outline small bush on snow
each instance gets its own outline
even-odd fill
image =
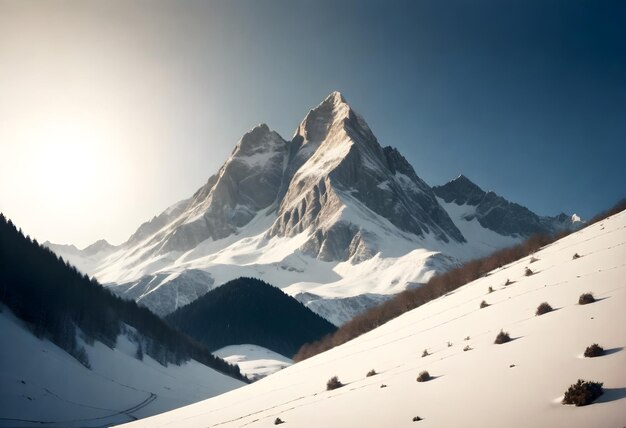
[[[369,371],[366,375],[366,377],[370,377],[375,375],[378,373],[373,369]]]
[[[274,422],[274,426],[275,425],[283,424],[284,422],[284,421],[277,417]]]
[[[534,272],[530,269],[531,268],[526,267],[525,272],[525,276],[529,276],[533,275]]]
[[[503,344],[508,342],[512,340],[511,339],[508,333],[501,330],[496,337],[495,341],[493,342],[496,344]]]
[[[584,406],[590,404],[603,394],[603,388],[602,390],[603,383],[586,381],[579,379],[576,384],[571,385],[565,393],[562,403],[565,404],[573,404],[576,406]]]
[[[428,371],[424,371],[420,372],[416,380],[418,381],[416,382],[425,382],[431,379],[431,376],[430,376]]]
[[[579,304],[582,305],[583,305],[595,302],[596,301],[592,293],[583,293],[579,298]]]
[[[337,376],[334,376],[328,380],[327,383],[327,389],[328,391],[336,389],[341,387],[344,386],[339,380]]]
[[[586,349],[584,353],[584,357],[591,358],[600,356],[604,355],[604,349],[600,346],[597,344],[593,344],[586,348]]]
[[[539,316],[549,312],[553,311],[553,308],[546,302],[542,302],[537,308],[536,312],[536,316]]]
[[[490,306],[485,300],[483,300],[480,305],[480,307],[481,309]]]

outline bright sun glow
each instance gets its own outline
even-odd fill
[[[81,197],[92,188],[98,186],[98,180],[102,178],[105,151],[102,139],[94,129],[80,123],[73,123],[69,121],[59,121],[40,127],[29,139],[28,144],[31,149],[34,170],[40,181],[40,185],[46,189],[48,194],[57,198],[66,199]]]

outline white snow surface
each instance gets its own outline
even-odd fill
[[[239,366],[241,373],[245,375],[251,380],[257,380],[270,375],[293,364],[292,360],[280,354],[266,348],[252,344],[244,344],[240,345],[229,345],[212,353],[218,356],[231,364],[235,364]]]
[[[270,427],[278,416],[291,427],[391,427],[414,426],[413,416],[421,416],[420,427],[622,427],[626,420],[626,271],[626,212],[622,212],[551,244],[534,254],[538,260],[530,265],[530,257],[526,257],[409,312],[347,343],[287,368],[255,383],[211,399],[133,423],[128,427]],[[581,408],[560,404],[565,389],[579,379],[603,382],[605,392],[595,403]],[[597,342],[607,351],[606,355],[594,358],[582,358],[585,347]],[[335,374],[346,385],[341,388],[326,392],[326,381]],[[594,292],[597,302],[580,306],[577,299],[584,292]],[[510,333],[512,342],[495,345],[493,340],[501,329]],[[556,311],[535,317],[537,305],[547,301]],[[426,369],[434,379],[427,382],[416,383],[417,374]],[[528,265],[535,272],[531,277],[523,275]],[[370,368],[379,373],[372,377],[365,377]],[[481,300],[487,301],[491,306],[480,310]],[[505,287],[507,278],[515,283]],[[424,348],[431,354],[421,357]],[[573,260],[575,252],[582,257]]]
[[[63,350],[47,340],[39,340],[5,306],[0,314],[0,426],[21,427],[42,426],[59,427],[91,427],[117,424],[157,414],[229,391],[245,384],[192,360],[180,366],[171,365],[166,368],[145,354],[142,362],[135,358],[136,346],[124,335],[119,335],[116,349],[111,349],[98,342],[91,346],[85,344],[92,370],[86,368]]]

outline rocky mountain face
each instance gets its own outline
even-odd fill
[[[540,217],[525,208],[507,201],[492,192],[485,192],[463,176],[443,186],[432,188],[420,178],[406,159],[394,148],[381,146],[364,119],[353,110],[340,93],[334,92],[305,116],[291,140],[286,140],[263,123],[244,135],[219,171],[189,198],[174,205],[144,224],[122,246],[110,248],[103,244],[94,246],[103,250],[90,255],[50,244],[51,249],[77,263],[78,268],[96,277],[120,295],[134,299],[163,316],[196,299],[214,287],[241,276],[260,278],[279,287],[334,323],[339,325],[361,311],[405,289],[425,282],[433,275],[498,248],[515,243],[529,234],[573,227],[568,216]],[[480,225],[467,230],[466,225],[476,218]],[[460,205],[471,210],[458,211]]]
[[[287,169],[285,194],[279,202],[276,219],[267,236],[293,236],[311,228],[315,231],[301,249],[305,252],[324,261],[347,260],[356,257],[356,262],[373,256],[378,250],[373,239],[359,226],[358,221],[342,215],[346,206],[356,206],[364,211],[370,211],[387,220],[399,230],[420,237],[430,233],[443,242],[464,242],[464,238],[443,209],[439,206],[431,189],[417,175],[405,158],[395,149],[381,146],[364,120],[352,110],[339,93],[335,92],[316,108],[310,111],[297,130],[292,142],[292,159]]]
[[[555,234],[564,230],[576,229],[583,224],[576,215],[569,216],[563,213],[555,217],[545,216],[539,216],[528,209],[516,203],[510,202],[492,191],[486,192],[463,175],[441,186],[436,186],[432,188],[436,195],[448,203],[454,203],[460,206],[465,205],[475,207],[475,211],[464,218],[469,221],[475,218],[485,228],[505,236],[514,236],[527,237],[533,234]]]

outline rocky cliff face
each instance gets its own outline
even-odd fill
[[[287,142],[263,123],[245,134],[219,172],[215,175],[189,199],[176,204],[138,229],[125,246],[129,247],[146,239],[151,250],[141,258],[170,253],[188,251],[207,239],[218,240],[228,237],[247,225],[260,211],[270,208],[276,218],[266,235],[267,239],[294,236],[308,230],[310,237],[300,248],[305,253],[325,261],[343,261],[352,259],[356,262],[372,257],[378,251],[372,231],[365,228],[361,217],[381,217],[402,232],[419,237],[430,235],[443,242],[464,242],[464,238],[438,203],[431,188],[419,178],[405,158],[395,149],[381,146],[366,123],[346,102],[340,93],[334,92],[308,114],[299,126],[292,140]]]
[[[290,145],[275,132],[270,130],[265,124],[261,124],[244,135],[218,173],[210,178],[207,183],[196,192],[188,202],[181,203],[164,219],[170,221],[154,234],[150,242],[156,244],[155,249],[158,255],[174,251],[188,251],[207,239],[218,240],[227,237],[248,223],[258,212],[274,203],[281,185]]]
[[[507,200],[491,191],[486,192],[462,174],[458,177],[442,186],[432,187],[435,194],[447,203],[454,203],[458,205],[466,205],[475,207],[474,213],[468,216],[466,220],[476,218],[483,227],[491,230],[501,235],[527,237],[533,234],[554,234],[562,230],[575,229],[581,225],[580,218],[574,215],[568,216],[562,213],[555,217],[545,216],[539,216],[525,207]]]
[[[347,260],[355,257],[358,262],[372,256],[377,250],[368,230],[355,217],[347,215],[346,207],[356,208],[366,215],[370,212],[387,220],[401,231],[421,237],[429,233],[442,241],[464,242],[464,238],[438,203],[430,187],[419,178],[411,166],[398,151],[389,147],[382,148],[366,123],[345,101],[341,94],[335,92],[309,113],[298,128],[292,142],[295,151],[285,194],[280,203],[277,218],[267,236],[292,236],[309,229],[315,230],[302,250],[323,260]]]

